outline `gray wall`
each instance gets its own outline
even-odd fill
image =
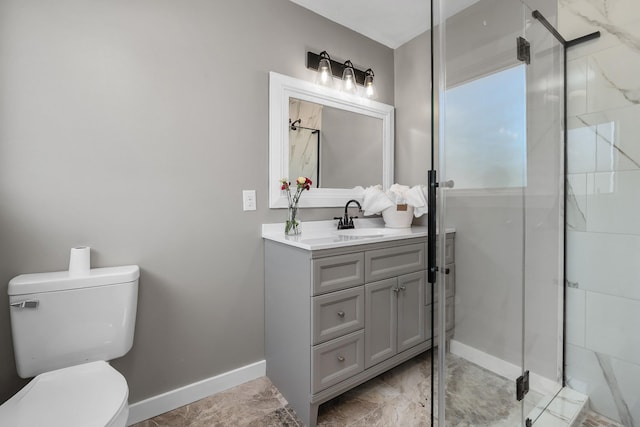
[[[475,195],[451,195],[446,198],[447,224],[456,228],[455,254],[456,260],[455,340],[518,366],[522,364],[522,337],[523,333],[522,310],[523,288],[522,283],[524,226],[523,221],[523,199],[521,194],[505,195],[484,193]]]
[[[399,47],[395,51],[395,96],[396,118],[395,163],[395,176],[398,183],[411,186],[419,184],[427,184],[427,172],[430,168],[431,154],[428,142],[431,138],[431,119],[430,44],[430,31],[427,31]]]
[[[93,267],[138,263],[142,270],[135,341],[132,351],[113,365],[127,376],[131,403],[263,359],[263,254],[260,224],[284,220],[285,211],[267,209],[268,141],[268,70],[312,81],[314,72],[305,69],[305,50],[328,50],[332,56],[374,69],[381,102],[393,104],[393,51],[285,0],[199,1],[157,1],[7,0],[0,2],[0,274],[0,307],[7,307],[6,283],[19,273],[63,270],[67,268],[69,247],[81,244],[92,246]],[[0,402],[16,392],[23,382],[16,377],[7,308],[0,310]],[[242,212],[241,189],[257,189],[257,212]],[[339,213],[335,208],[301,212],[304,220],[329,218]]]

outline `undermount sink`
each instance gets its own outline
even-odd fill
[[[393,231],[388,229],[382,228],[357,228],[355,229],[349,229],[337,230],[336,233],[341,236],[347,236],[357,238],[378,237],[394,233]]]

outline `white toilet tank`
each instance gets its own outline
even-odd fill
[[[106,361],[122,356],[130,350],[133,342],[137,305],[139,266],[115,267],[91,269],[87,276],[70,276],[68,272],[57,272],[20,275],[11,280],[8,287],[13,344],[18,374],[24,379],[41,373],[82,363],[101,360]]]

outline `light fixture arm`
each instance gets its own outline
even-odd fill
[[[324,53],[327,59],[328,55],[324,52],[318,54],[308,51],[307,54],[307,61],[306,65],[308,69],[311,69],[316,71],[318,70],[320,59],[324,56],[320,56]],[[334,60],[329,58],[331,69],[332,75],[338,79],[342,79],[343,74],[345,67],[347,63],[351,64],[350,60],[343,63]],[[356,83],[364,87],[364,81],[366,76],[366,72],[353,67]]]

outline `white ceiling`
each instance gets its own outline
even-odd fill
[[[430,4],[429,0],[291,0],[291,1],[344,26],[349,28],[393,49],[398,47],[430,28]],[[446,2],[446,12],[449,17],[479,0],[441,0]]]

